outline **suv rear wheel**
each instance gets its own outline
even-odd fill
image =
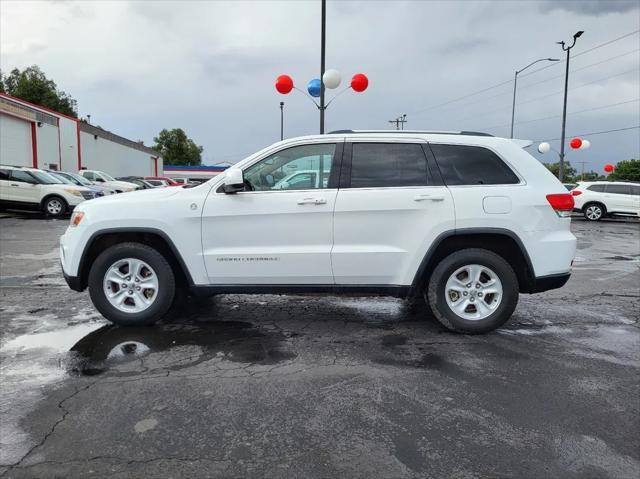
[[[474,248],[457,251],[444,258],[433,271],[425,292],[425,297],[438,321],[449,330],[458,332],[478,334],[488,332],[501,326],[510,318],[517,304],[519,292],[518,280],[511,266],[500,256],[488,250]]]
[[[174,275],[171,267],[163,255],[151,247],[137,243],[122,243],[109,248],[99,255],[93,264],[89,273],[88,283],[90,295],[94,305],[105,318],[119,325],[128,326],[150,325],[161,319],[169,310],[174,298],[176,288]]]
[[[583,207],[584,215],[585,219],[592,221],[597,221],[601,219],[605,215],[606,210],[603,204],[597,203],[588,203]]]

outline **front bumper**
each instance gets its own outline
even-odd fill
[[[80,277],[76,276],[71,276],[67,274],[63,271],[63,275],[66,282],[70,288],[71,289],[78,292],[82,292],[84,289],[82,286],[81,282]]]

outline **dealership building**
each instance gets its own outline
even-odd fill
[[[114,177],[129,176],[154,176],[163,174],[163,162],[157,151],[138,142],[127,139],[84,121],[48,109],[5,94],[0,92],[0,164],[33,167],[63,171],[75,172],[81,169],[88,169],[104,171]]]

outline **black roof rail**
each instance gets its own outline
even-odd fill
[[[345,129],[343,130],[336,130],[326,133],[329,134],[356,134],[379,133],[408,134],[430,134],[451,135],[474,136],[494,137],[492,135],[484,132],[468,131],[441,131],[419,130],[353,130]]]

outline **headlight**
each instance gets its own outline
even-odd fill
[[[70,188],[68,189],[64,189],[64,191],[72,195],[81,197],[82,195],[80,191],[75,189],[70,189]]]
[[[78,226],[84,217],[85,213],[81,211],[74,211],[71,216],[70,221],[70,227],[74,227]]]

